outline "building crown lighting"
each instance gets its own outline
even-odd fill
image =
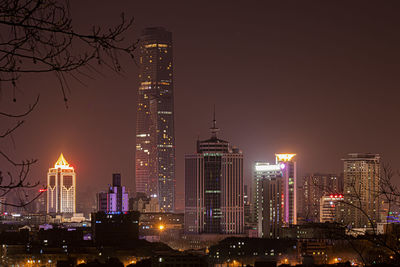
[[[261,172],[270,171],[280,171],[282,168],[279,164],[275,165],[271,165],[268,163],[263,163],[257,162],[255,165],[255,171]]]
[[[54,166],[55,169],[61,168],[62,169],[72,169],[73,171],[73,167],[69,165],[69,164],[64,157],[62,153],[61,154],[58,159]]]
[[[287,161],[291,161],[294,156],[296,156],[296,154],[275,154],[277,162]]]

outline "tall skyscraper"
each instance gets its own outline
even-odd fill
[[[316,174],[308,175],[303,177],[303,187],[302,185],[303,200],[302,215],[305,221],[310,222],[320,222],[320,202],[323,196],[333,194],[342,194],[342,190],[343,186],[340,177],[334,174],[320,174]]]
[[[241,234],[244,230],[244,203],[243,192],[244,188],[243,179],[243,154],[236,148],[232,148],[229,142],[219,139],[216,135],[219,129],[216,126],[215,116],[211,130],[212,138],[202,141],[197,141],[197,154],[185,155],[185,232],[193,234]]]
[[[175,158],[174,113],[173,74],[172,33],[161,27],[145,28],[141,36],[139,46],[139,84],[137,102],[136,145],[135,165],[136,167],[136,192],[142,192],[149,196],[158,198],[161,211],[170,212],[174,211],[175,187]]]
[[[110,185],[108,192],[102,192],[97,194],[98,204],[98,211],[102,211],[108,213],[118,213],[127,212],[129,209],[129,198],[124,186],[121,185],[121,174],[115,173],[113,176],[113,182],[111,187]]]
[[[281,227],[297,224],[297,203],[296,196],[297,192],[296,187],[296,164],[293,158],[296,154],[276,154],[276,160],[275,164],[270,164],[266,162],[256,162],[254,168],[253,187],[255,191],[254,197],[255,213],[257,223],[258,237],[279,238]]]
[[[65,159],[62,153],[61,154],[54,166],[54,168],[50,168],[48,172],[47,179],[47,213],[76,213],[76,175],[74,169]]]
[[[364,154],[360,153],[351,153],[343,160],[344,164],[344,198],[341,209],[341,221],[350,227],[354,228],[375,226],[379,218],[379,198],[380,166],[380,156],[377,154],[372,154],[368,153]]]

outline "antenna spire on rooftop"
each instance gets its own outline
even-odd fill
[[[216,127],[216,116],[215,105],[214,103],[213,118],[213,123],[211,128],[210,129],[210,130],[212,134],[212,138],[216,138],[216,134],[219,130],[220,129]]]

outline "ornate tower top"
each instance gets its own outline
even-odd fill
[[[61,168],[62,169],[73,169],[73,167],[69,165],[69,164],[64,157],[62,153],[61,154],[58,159],[54,166],[55,169]]]

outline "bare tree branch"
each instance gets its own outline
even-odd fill
[[[73,27],[68,0],[0,0],[0,91],[5,85],[13,90],[13,101],[16,101],[15,92],[18,82],[27,72],[35,75],[44,74],[54,74],[57,80],[66,106],[68,100],[67,96],[70,92],[69,80],[72,79],[85,86],[83,79],[93,79],[92,74],[98,74],[104,76],[94,65],[103,66],[116,73],[121,73],[122,69],[119,58],[124,55],[134,60],[134,53],[137,43],[126,43],[124,36],[133,24],[133,18],[128,19],[121,13],[120,22],[113,26],[108,28],[93,26],[85,32],[76,31]],[[39,185],[39,182],[29,183],[29,174],[32,167],[37,161],[36,159],[18,161],[11,158],[6,151],[0,149],[0,158],[12,166],[13,170],[0,171],[0,197],[6,196],[11,192],[21,190],[25,194],[25,189],[33,188]],[[9,136],[14,143],[12,134],[23,126],[26,118],[37,107],[39,100],[39,95],[30,107],[25,111],[19,114],[0,110],[0,118],[7,120],[17,120],[9,123],[8,127],[0,128],[0,140],[6,140]],[[5,201],[1,204],[17,207],[24,207],[39,197],[40,194],[28,200],[21,198],[19,203],[13,203]]]

